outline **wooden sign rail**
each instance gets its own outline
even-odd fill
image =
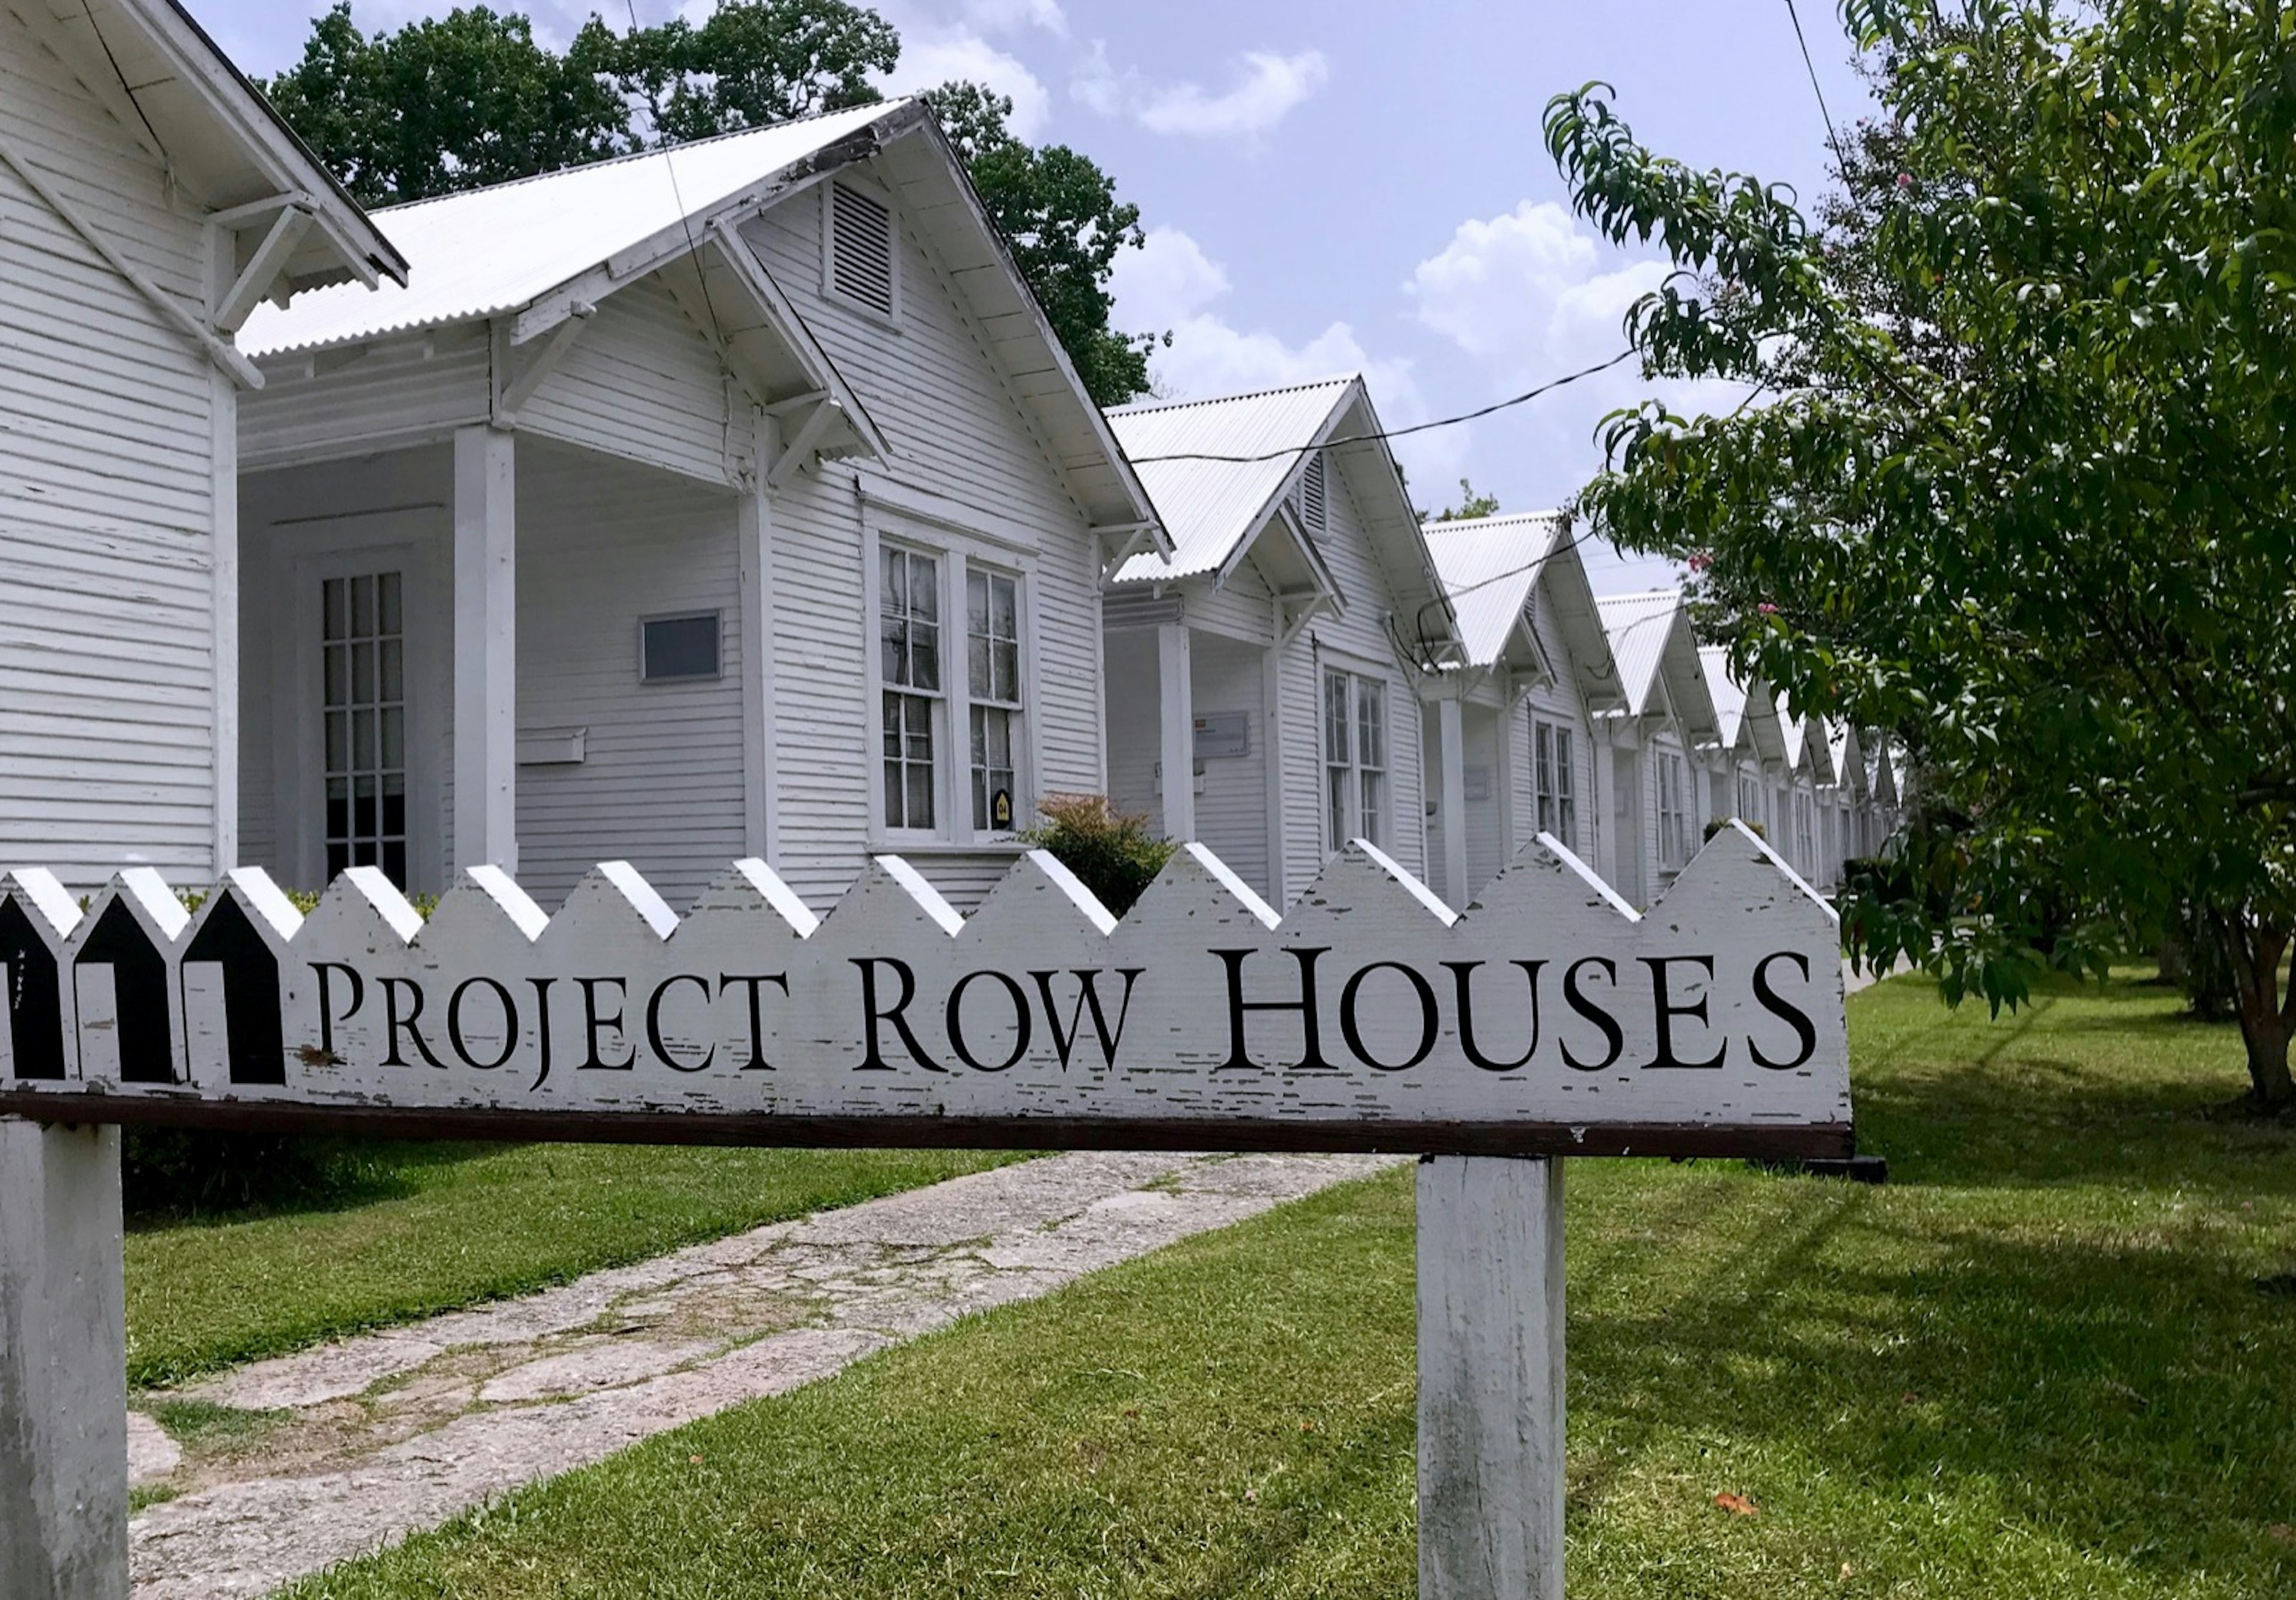
[[[1282,917],[1200,845],[1187,845],[1120,922],[1050,856],[1033,851],[965,918],[898,857],[878,857],[825,917],[817,919],[762,861],[736,863],[682,920],[624,863],[597,867],[551,917],[496,869],[472,869],[426,921],[372,868],[346,873],[304,918],[259,870],[234,871],[191,912],[152,871],[126,872],[83,908],[45,873],[0,876],[0,1594],[115,1597],[126,1595],[124,1404],[116,1124],[354,1130],[410,1136],[807,1145],[1384,1151],[1425,1154],[1420,1183],[1422,1594],[1451,1599],[1561,1596],[1561,1174],[1555,1154],[1790,1157],[1849,1153],[1850,1124],[1838,930],[1833,912],[1756,837],[1734,825],[1720,832],[1641,916],[1544,834],[1458,915],[1373,846],[1352,844]]]

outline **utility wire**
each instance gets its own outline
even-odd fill
[[[1559,389],[1616,367],[1638,353],[1630,346],[1604,361],[1540,384],[1531,390],[1463,414],[1405,426],[1344,436],[1253,455],[1234,455],[1193,452],[1131,456],[1135,464],[1174,462],[1197,462],[1233,464],[1251,464],[1302,455],[1313,450],[1395,439],[1471,422],[1522,404]]]
[[[675,170],[674,142],[665,143],[660,150],[694,268],[722,365],[726,339],[707,282],[707,272],[699,257],[699,245]],[[634,0],[626,0],[634,36],[642,31]]]
[[[1849,164],[1837,128],[1832,117],[1814,63],[1795,0],[1784,0],[1808,78],[1827,129],[1828,139],[1847,183]]]

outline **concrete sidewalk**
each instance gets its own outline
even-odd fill
[[[978,1311],[1043,1294],[1086,1274],[1393,1164],[1378,1157],[1191,1155],[1079,1153],[1032,1161],[701,1245],[533,1295],[240,1368],[185,1390],[184,1397],[281,1415],[231,1441],[176,1450],[147,1418],[135,1419],[144,1472],[184,1491],[130,1523],[134,1594],[147,1600],[256,1595],[440,1522],[488,1497],[590,1463],[667,1429],[832,1374],[856,1359]]]

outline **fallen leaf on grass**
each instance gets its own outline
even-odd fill
[[[1759,1507],[1748,1497],[1733,1492],[1725,1491],[1715,1494],[1712,1503],[1718,1507],[1736,1515],[1751,1518],[1760,1515]]]
[[[1850,1563],[1845,1562],[1840,1564],[1839,1576],[1841,1579],[1846,1581],[1853,1576],[1854,1569]]]
[[[2269,1537],[2278,1542],[2285,1544],[2296,1544],[2296,1527],[2286,1523],[2276,1523],[2270,1526],[2267,1530]]]

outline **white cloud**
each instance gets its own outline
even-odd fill
[[[1004,32],[1033,28],[1064,39],[1069,34],[1068,20],[1058,0],[968,0],[963,11],[967,21],[978,28],[993,32]]]
[[[1014,135],[1032,143],[1040,136],[1050,120],[1052,96],[1045,85],[1023,62],[976,33],[917,21],[903,22],[903,46],[897,69],[880,82],[890,94],[921,92],[959,78],[980,83],[1012,99],[1014,108],[1008,123]]]
[[[1422,324],[1509,378],[1537,377],[1589,364],[1623,348],[1622,320],[1631,304],[1663,282],[1669,269],[1662,261],[1627,260],[1603,269],[1603,252],[1564,208],[1553,202],[1526,202],[1492,219],[1463,221],[1442,250],[1418,264],[1407,288]]]
[[[1070,94],[1081,103],[1103,116],[1128,115],[1152,132],[1198,137],[1253,137],[1269,131],[1319,90],[1329,76],[1326,59],[1313,48],[1289,55],[1263,51],[1247,53],[1238,60],[1230,87],[1216,94],[1195,82],[1152,86],[1132,70],[1119,72],[1110,62],[1103,41],[1095,41],[1088,57],[1071,79]]]
[[[1365,347],[1351,324],[1336,320],[1301,342],[1292,343],[1270,330],[1236,328],[1214,308],[1231,286],[1226,271],[1183,231],[1161,226],[1151,232],[1145,248],[1122,255],[1112,283],[1115,325],[1131,331],[1170,332],[1173,342],[1152,357],[1152,377],[1159,397],[1174,399],[1199,398],[1275,387],[1349,373],[1362,373],[1384,424],[1392,427],[1424,419],[1429,409],[1406,361],[1376,356]],[[1397,442],[1397,452],[1422,496],[1439,496],[1456,478],[1468,445],[1464,430],[1447,428]]]

